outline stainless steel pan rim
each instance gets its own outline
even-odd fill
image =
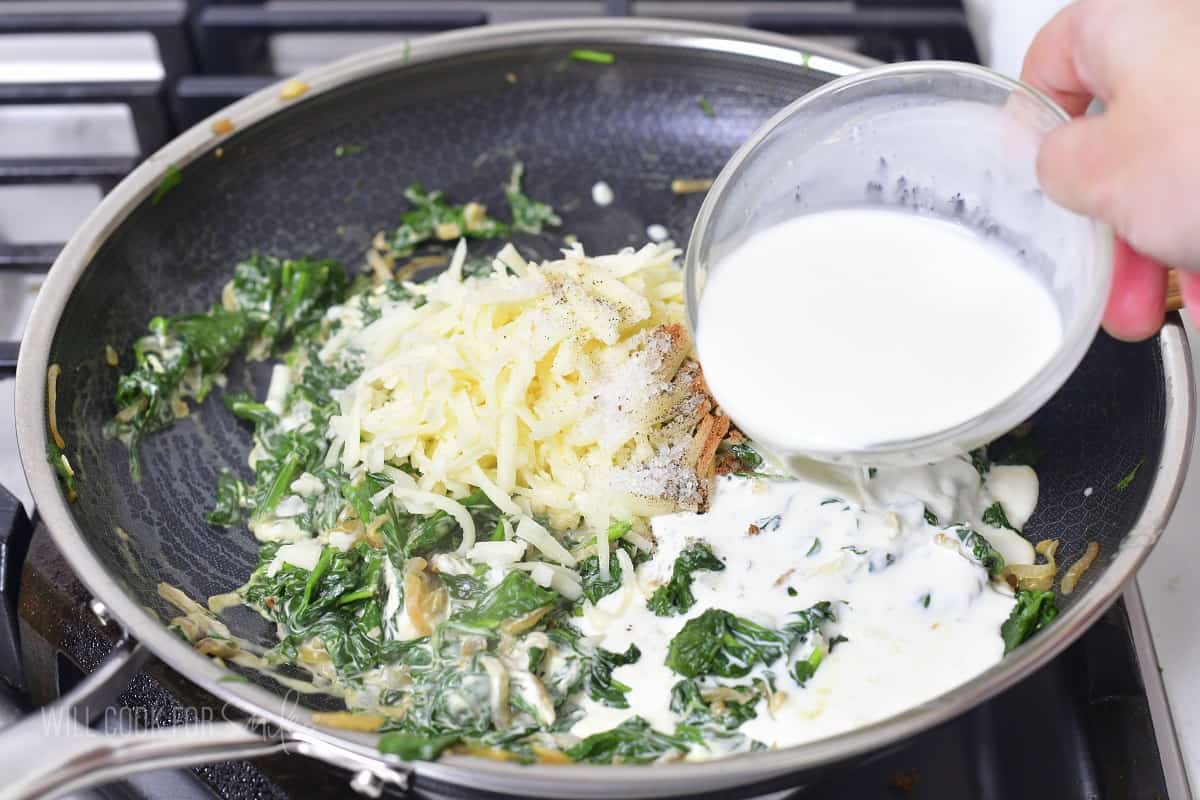
[[[1179,495],[1191,446],[1193,419],[1193,377],[1183,325],[1175,318],[1164,328],[1160,343],[1167,387],[1163,452],[1146,505],[1116,557],[1091,589],[1096,600],[1072,607],[1046,632],[980,676],[933,701],[873,725],[798,747],[697,764],[662,764],[651,767],[525,766],[461,757],[414,766],[419,776],[528,796],[560,796],[566,780],[577,797],[678,795],[702,789],[712,791],[814,768],[889,745],[965,711],[1006,688],[1062,651],[1110,606],[1156,542]],[[261,687],[219,681],[227,672],[174,637],[157,618],[124,593],[92,551],[74,519],[45,456],[48,440],[45,413],[46,370],[53,336],[69,296],[99,247],[135,207],[153,192],[168,164],[184,164],[211,150],[216,141],[208,119],[178,137],[136,169],[110,193],[61,252],[42,287],[24,339],[17,371],[17,440],[33,495],[55,542],[89,590],[127,630],[167,664],[228,703],[274,724],[300,741],[401,767],[399,761],[379,756],[369,735],[345,735],[315,727],[307,710]],[[629,43],[739,53],[846,75],[874,61],[792,38],[717,25],[638,19],[605,19],[523,23],[456,32],[382,48],[298,75],[310,88],[300,101],[345,84],[409,64],[501,47],[548,44]],[[241,130],[286,106],[276,84],[219,112]]]

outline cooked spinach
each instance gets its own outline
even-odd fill
[[[638,715],[626,720],[615,728],[588,736],[567,750],[566,755],[574,761],[585,763],[610,764],[641,764],[656,761],[672,751],[686,753],[692,745],[687,739],[663,733],[652,728],[646,720]]]
[[[689,620],[669,644],[666,665],[674,671],[689,678],[707,675],[731,678],[744,677],[759,662],[769,665],[788,653],[792,647],[818,631],[822,623],[834,621],[835,617],[831,602],[823,601],[794,614],[794,618],[777,632],[720,609],[709,609],[699,616]]]
[[[694,579],[694,573],[698,571],[720,571],[725,569],[724,563],[713,554],[709,544],[697,540],[684,548],[674,562],[671,578],[667,583],[657,589],[647,603],[647,607],[658,616],[673,616],[688,611],[696,602],[691,589]]]
[[[570,52],[569,57],[573,60],[606,65],[610,65],[614,63],[615,59],[614,55],[610,52],[587,49],[575,49]]]
[[[494,238],[506,235],[508,226],[486,215],[486,210],[478,204],[458,205],[449,203],[441,191],[427,192],[420,183],[413,183],[405,191],[404,195],[413,208],[401,214],[400,223],[390,242],[392,250],[401,255],[411,254],[417,246],[432,240],[450,241],[461,237],[476,238]]]
[[[1019,533],[1019,532],[1009,521],[1001,504],[998,500],[988,507],[982,514],[982,521],[994,527],[1007,529]]]
[[[380,602],[383,585],[381,576],[382,554],[362,542],[343,553],[333,546],[323,548],[319,561],[311,571],[285,562],[273,575],[268,575],[277,547],[265,545],[260,553],[260,562],[244,591],[246,600],[280,625],[281,639],[273,651],[290,661],[298,659],[300,647],[311,647],[311,640],[317,640],[342,678],[352,679],[378,665],[384,653]]]
[[[242,521],[245,509],[250,505],[249,493],[246,484],[235,475],[226,469],[219,474],[214,508],[206,515],[206,519],[210,524],[226,527],[238,524]]]
[[[958,526],[954,530],[957,537],[967,551],[988,573],[990,577],[996,578],[1006,565],[1000,553],[993,548],[986,538],[966,526]]]
[[[455,658],[453,646],[444,646],[436,650],[429,642],[414,646],[410,644],[403,660],[413,682],[407,689],[384,692],[381,700],[386,703],[403,703],[406,709],[404,717],[387,723],[389,729],[430,737],[449,736],[478,740],[495,733],[506,721],[494,718],[491,703],[491,680],[477,653],[461,662]]]
[[[938,526],[939,522],[938,518],[927,506],[924,511],[924,518],[927,523],[933,526]]]
[[[348,280],[343,270],[332,259],[281,259],[256,253],[236,266],[232,283],[232,293],[239,313],[243,314],[250,332],[252,349],[264,357],[288,336],[297,335],[302,337],[313,332],[326,308],[342,300],[348,288]]]
[[[255,255],[237,265],[230,289],[234,308],[218,306],[205,313],[151,319],[148,335],[134,343],[134,369],[119,379],[114,401],[118,412],[105,428],[107,435],[123,439],[129,446],[130,466],[135,477],[139,475],[138,444],[146,436],[169,427],[187,410],[182,401],[191,398],[202,403],[233,355],[245,349],[262,358],[286,337],[309,335],[326,307],[342,299],[348,284],[344,273],[334,261],[292,260]]]
[[[841,636],[834,637],[827,645],[820,633],[821,625],[836,620],[832,604],[826,600],[794,614],[795,618],[784,625],[781,631],[789,640],[789,648],[795,644],[812,638],[814,644],[813,649],[806,658],[799,658],[794,662],[790,674],[799,686],[804,687],[809,679],[814,675],[821,662],[836,644],[847,640]]]
[[[705,700],[700,684],[695,679],[682,679],[673,686],[671,692],[670,709],[681,717],[684,724],[700,729],[713,728],[722,731],[732,731],[747,721],[757,716],[756,707],[762,695],[761,686],[721,686],[719,694],[714,693],[714,700]]]
[[[485,594],[473,608],[456,613],[449,621],[453,626],[491,634],[505,621],[519,619],[555,603],[560,598],[557,593],[539,586],[525,572],[513,571],[507,574],[499,584]]]
[[[1133,468],[1124,476],[1120,480],[1116,485],[1116,489],[1118,493],[1124,492],[1132,483],[1135,479],[1140,469],[1145,462],[1144,458],[1137,462]]]
[[[75,473],[64,450],[58,447],[55,441],[51,440],[48,444],[47,458],[58,477],[69,502],[74,502],[77,496],[77,481]]]
[[[486,592],[486,583],[481,574],[454,574],[442,572],[439,576],[442,583],[447,589],[452,598],[463,601],[476,601]],[[484,573],[486,567],[478,571]]]
[[[745,677],[758,662],[769,665],[787,653],[788,644],[783,636],[761,625],[719,609],[709,609],[699,616],[689,620],[669,644],[666,665],[678,674],[691,678],[706,675],[734,678]]]
[[[512,168],[509,182],[505,187],[505,196],[510,209],[513,231],[540,235],[545,225],[556,226],[561,225],[561,219],[549,204],[534,200],[524,193],[523,185],[525,169],[521,162],[515,162]]]
[[[390,731],[379,737],[378,746],[380,752],[397,756],[405,761],[424,760],[435,760],[448,748],[462,741],[461,734],[425,735],[400,731]]]
[[[805,658],[796,660],[793,665],[790,674],[794,681],[802,688],[806,685],[808,680],[812,678],[827,653],[826,649],[822,646],[818,646]]]
[[[418,247],[430,241],[451,241],[461,237],[491,239],[506,236],[513,232],[540,233],[544,225],[561,225],[561,219],[550,205],[530,198],[523,192],[524,166],[518,162],[513,165],[509,180],[504,186],[505,196],[512,218],[512,223],[508,224],[487,215],[484,206],[474,202],[461,205],[450,203],[441,191],[427,192],[420,183],[413,183],[405,190],[405,197],[413,207],[401,215],[400,224],[391,237],[390,247],[398,255],[409,255]]]
[[[576,628],[565,622],[559,621],[547,631],[551,641],[572,652],[566,658],[567,666],[556,687],[562,695],[581,688],[593,701],[615,708],[627,708],[629,704],[625,696],[630,691],[630,687],[612,678],[612,671],[619,666],[636,663],[641,655],[639,648],[632,643],[622,654],[588,644]]]
[[[836,621],[832,603],[828,601],[821,601],[806,609],[796,612],[791,616],[795,618],[784,624],[781,629],[781,633],[790,647],[804,640],[810,635],[819,632],[821,624]]]
[[[584,597],[593,603],[597,602],[603,597],[617,590],[622,585],[623,571],[619,560],[612,556],[609,560],[609,577],[606,579],[600,574],[598,556],[591,555],[581,561],[576,567],[581,578]],[[649,558],[648,554],[627,541],[621,540],[616,546],[625,550],[630,555],[631,563],[636,566]],[[627,530],[623,528],[629,523],[613,522],[608,531],[610,542],[617,531],[622,537]]]
[[[583,595],[588,600],[595,603],[605,596],[619,589],[622,583],[622,568],[619,561],[610,557],[608,578],[604,578],[599,569],[599,561],[597,556],[593,555],[582,560],[577,566],[577,570],[581,578]]]
[[[257,426],[262,425],[269,428],[278,423],[278,416],[263,403],[257,402],[247,392],[226,394],[224,398],[224,404],[234,415],[240,419],[251,422]]]
[[[182,183],[183,178],[181,172],[178,167],[173,164],[168,164],[163,177],[157,186],[151,198],[151,204],[156,205],[173,189]]]
[[[1017,593],[1016,605],[1001,627],[1001,633],[1005,646],[1005,655],[1010,652],[1052,621],[1058,614],[1053,591],[1023,590]]]

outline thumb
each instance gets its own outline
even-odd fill
[[[1045,136],[1040,146],[1037,161],[1038,180],[1043,190],[1056,202],[1072,211],[1111,223],[1106,217],[1111,211],[1111,188],[1116,154],[1107,114],[1077,118],[1054,129]]]

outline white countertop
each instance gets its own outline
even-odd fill
[[[1200,603],[1200,539],[1198,535],[1200,516],[1200,442],[1194,441],[1191,464],[1178,504],[1163,536],[1137,577],[1180,746],[1193,792],[1200,788],[1200,682],[1197,671],[1200,660],[1200,617],[1196,614]],[[1200,375],[1200,336],[1194,328],[1189,327],[1189,338],[1192,348],[1193,369]]]

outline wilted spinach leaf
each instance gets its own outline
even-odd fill
[[[690,743],[681,737],[665,734],[652,728],[646,720],[638,715],[623,722],[615,728],[588,736],[567,750],[566,755],[576,762],[604,764],[637,764],[653,762],[671,751],[686,753],[690,748]]]
[[[1058,614],[1053,591],[1021,590],[1017,595],[1017,603],[1007,620],[1001,625],[1001,635],[1005,644],[1005,654],[1010,652],[1054,619]]]
[[[378,746],[379,752],[395,755],[405,761],[424,760],[435,760],[449,747],[459,743],[463,739],[460,734],[426,735],[401,731],[390,731],[379,737]]]
[[[648,608],[659,616],[671,616],[686,612],[695,604],[695,598],[690,588],[694,580],[693,573],[703,570],[720,571],[725,569],[724,563],[713,554],[709,544],[698,541],[690,544],[679,554],[674,563],[670,581],[657,589],[647,603]]]
[[[459,612],[452,616],[450,622],[459,627],[474,629],[485,632],[492,631],[505,621],[523,617],[557,601],[560,597],[557,593],[539,586],[526,573],[514,570],[508,573],[500,583],[481,598],[474,608]]]
[[[632,644],[621,654],[588,644],[574,627],[563,621],[548,630],[550,640],[573,651],[573,655],[568,657],[574,670],[572,678],[559,687],[561,691],[571,691],[580,687],[592,700],[614,708],[628,708],[628,702],[625,695],[630,691],[630,687],[612,678],[612,672],[616,667],[637,662],[641,654],[636,645]]]
[[[673,671],[690,678],[706,675],[734,678],[746,676],[757,662],[770,664],[787,653],[788,645],[784,638],[777,633],[756,623],[719,609],[709,609],[699,616],[689,620],[670,642],[665,664]]]
[[[223,470],[218,477],[217,494],[214,508],[206,515],[206,519],[210,524],[227,527],[238,524],[242,521],[244,510],[250,504],[247,485],[231,472]]]
[[[991,545],[986,538],[971,529],[964,526],[960,526],[955,529],[955,533],[960,541],[976,561],[981,564],[992,578],[996,578],[1005,566],[1004,558]]]
[[[988,507],[982,514],[982,521],[994,527],[1007,529],[1019,533],[1019,532],[1009,521],[1001,504],[998,500]]]

